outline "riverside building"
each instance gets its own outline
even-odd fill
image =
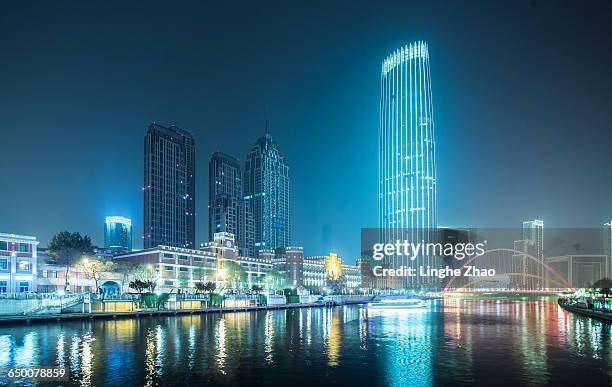
[[[37,247],[39,243],[35,237],[15,234],[0,233],[0,293],[12,293],[35,292],[37,280]]]
[[[437,195],[436,152],[430,66],[429,48],[425,42],[414,42],[398,49],[382,61],[380,106],[378,195],[380,242],[385,243],[401,240],[417,241],[426,243],[435,241],[435,230],[437,226]],[[377,277],[375,287],[438,287],[440,282],[435,277],[417,277],[397,278]],[[381,265],[392,268],[407,266],[415,268],[422,266],[439,267],[439,262],[432,256],[421,255],[413,260],[399,256],[387,257]]]

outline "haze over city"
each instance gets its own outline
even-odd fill
[[[421,39],[429,44],[437,152],[438,186],[438,221],[439,225],[519,227],[524,219],[543,218],[549,227],[597,227],[612,217],[609,201],[612,179],[608,169],[612,96],[609,3],[597,2],[579,9],[568,3],[529,1],[486,3],[426,4],[406,2],[374,8],[369,3],[300,4],[269,3],[253,8],[192,3],[173,8],[160,3],[126,5],[122,3],[58,4],[5,2],[0,7],[0,34],[13,37],[0,42],[3,58],[0,65],[0,114],[2,118],[4,183],[1,195],[0,231],[36,235],[44,246],[54,233],[66,229],[90,235],[101,246],[105,215],[122,215],[133,219],[134,248],[141,248],[143,196],[143,140],[149,123],[173,124],[193,133],[196,144],[196,243],[207,241],[208,160],[213,151],[224,151],[242,161],[269,119],[269,130],[291,168],[293,242],[312,255],[334,251],[351,261],[359,255],[360,228],[377,226],[377,161],[381,61],[399,46]]]

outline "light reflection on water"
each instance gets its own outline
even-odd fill
[[[565,312],[552,300],[524,301],[501,300],[493,301],[447,299],[433,302],[429,309],[393,310],[372,310],[362,306],[352,306],[254,312],[132,319],[80,321],[0,327],[0,367],[44,365],[70,367],[71,385],[188,385],[193,384],[234,385],[252,382],[271,384],[291,382],[299,384],[336,383],[362,385],[437,385],[500,384],[542,384],[571,385],[588,383],[606,385],[612,384],[612,350],[609,325]]]

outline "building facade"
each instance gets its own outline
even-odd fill
[[[112,252],[131,251],[132,249],[132,224],[131,219],[119,216],[109,216],[105,218],[104,239],[105,249]]]
[[[175,126],[165,127],[154,123],[149,126],[145,139],[144,154],[144,219],[143,242],[145,249],[161,245],[188,248],[195,248],[195,146],[193,137],[190,133]]]
[[[280,153],[270,134],[266,133],[262,138],[258,139],[247,156],[245,165],[244,190],[245,199],[253,215],[254,233],[253,251],[258,251],[262,249],[274,249],[291,245],[290,196],[290,185],[289,168],[285,158]]]
[[[430,67],[428,45],[423,42],[415,42],[400,48],[382,61],[380,111],[379,144],[379,171],[378,192],[380,240],[385,243],[392,243],[399,239],[427,243],[435,241],[435,230],[437,226],[437,200],[436,153]],[[401,280],[379,277],[378,287],[405,287],[440,286],[435,278],[415,276]],[[435,257],[421,256],[411,260],[404,256],[389,257],[389,262],[382,262],[383,266],[398,268],[402,266],[414,267],[425,266],[438,267]]]
[[[243,256],[254,257],[254,228],[252,214],[244,199],[241,168],[238,160],[226,154],[216,151],[211,157],[209,164],[209,241],[214,240],[214,233],[225,232],[230,233],[236,236],[236,242],[240,249]]]
[[[277,248],[272,259],[273,266],[285,279],[288,286],[293,287],[304,287],[304,254],[303,247],[293,246],[289,247],[285,247]]]
[[[114,258],[115,262],[123,262],[131,264],[138,264],[151,265],[157,274],[157,289],[163,292],[168,292],[173,289],[193,288],[197,282],[212,282],[219,283],[219,287],[224,282],[224,278],[220,275],[225,263],[229,261],[237,263],[245,271],[249,288],[254,283],[261,283],[265,277],[266,273],[271,270],[273,264],[257,258],[239,257],[233,234],[225,233],[217,233],[213,242],[206,243],[198,250],[165,246],[160,245],[156,247],[119,255]]]
[[[35,292],[37,281],[37,247],[39,243],[35,237],[12,234],[0,233],[0,293],[12,293]]]
[[[362,288],[362,277],[360,268],[354,265],[347,265],[335,252],[328,255],[324,256],[305,256],[303,267],[303,281],[304,287],[316,292],[316,291],[326,289],[348,290]]]

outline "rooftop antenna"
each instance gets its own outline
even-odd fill
[[[266,118],[265,133],[267,136],[269,133],[269,125],[268,127],[269,122]]]

